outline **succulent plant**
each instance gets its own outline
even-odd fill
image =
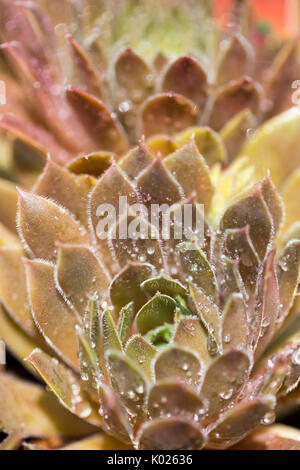
[[[15,347],[16,333],[4,334],[11,317],[23,331],[23,351],[14,351],[21,355],[36,346],[27,358],[27,363],[34,367],[63,406],[73,414],[94,426],[99,426],[121,442],[138,448],[173,449],[226,448],[239,442],[261,424],[270,424],[275,420],[276,402],[297,387],[300,375],[300,330],[285,331],[284,337],[278,336],[281,327],[293,321],[292,307],[298,286],[299,276],[300,242],[295,229],[276,251],[277,234],[282,224],[283,208],[281,199],[268,176],[253,186],[250,179],[242,176],[249,170],[240,168],[240,161],[219,175],[215,195],[209,170],[193,139],[187,144],[164,159],[154,156],[143,142],[118,162],[114,163],[97,178],[92,174],[88,165],[77,175],[49,160],[31,193],[20,190],[17,220],[21,243],[10,231],[3,232],[0,254],[0,294],[3,305],[1,333],[8,345]],[[191,241],[185,237],[124,239],[111,237],[103,240],[97,236],[97,209],[101,203],[111,203],[118,212],[119,196],[127,196],[131,204],[141,201],[145,204],[176,204],[180,209],[187,201],[197,210],[196,202],[204,203],[207,218],[202,246],[191,248]],[[0,421],[7,432],[24,422],[24,435],[47,437],[49,424],[43,422],[37,401],[24,383],[2,372],[0,386]],[[29,399],[33,418],[28,419],[25,409]],[[221,202],[223,192],[228,196],[228,184],[231,193],[224,206]],[[139,223],[148,226],[147,220],[140,216]],[[294,437],[293,445],[299,445],[299,438]],[[69,432],[65,428],[56,434]]]
[[[118,2],[115,9],[103,2],[98,2],[103,11],[83,10],[82,2],[71,2],[85,13],[72,23],[69,1],[52,11],[57,33],[66,34],[65,22],[78,37],[68,36],[81,88],[63,88],[75,78],[70,52],[55,36],[51,24],[36,3],[0,1],[4,14],[0,31],[5,59],[18,74],[5,80],[15,91],[0,124],[48,161],[29,192],[25,160],[34,155],[20,147],[23,167],[10,176],[23,184],[18,196],[15,184],[0,179],[0,335],[12,354],[22,361],[31,373],[42,378],[48,389],[20,378],[7,370],[0,371],[0,429],[9,434],[1,448],[17,448],[23,439],[26,448],[102,449],[106,448],[173,449],[273,448],[300,449],[300,432],[280,424],[272,425],[276,417],[299,402],[300,342],[298,291],[300,258],[299,167],[299,137],[300,115],[296,107],[271,117],[290,106],[290,88],[298,67],[296,42],[281,49],[264,93],[273,100],[267,108],[261,85],[249,77],[253,49],[239,31],[231,34],[221,57],[212,62],[220,41],[205,1],[191,16],[192,2],[163,1],[173,13],[169,22],[162,13],[157,18],[170,33],[161,35],[145,2]],[[99,237],[99,206],[110,203],[120,217],[119,197],[126,197],[129,205],[126,217],[116,221],[116,227],[135,221],[140,228],[157,236],[137,238]],[[172,206],[170,236],[165,238],[160,224],[154,228],[142,214],[134,218],[132,206],[141,203],[148,208],[155,203]],[[192,209],[192,227],[199,216],[204,228],[203,241],[175,236],[177,211],[182,214],[187,203]],[[193,33],[177,41],[178,22]],[[245,134],[270,117],[248,140]],[[138,32],[133,31],[137,15],[142,21]],[[253,76],[263,77],[265,71],[252,69]],[[88,50],[89,58],[79,44],[80,40]],[[189,51],[192,56],[175,56]],[[204,205],[204,217],[197,204]],[[195,28],[200,20],[203,30]]]

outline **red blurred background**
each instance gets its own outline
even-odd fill
[[[258,22],[266,22],[270,24],[276,33],[285,36],[299,32],[300,6],[300,0],[251,0],[251,7],[252,5],[254,15]],[[214,0],[215,13],[217,17],[222,24],[226,24],[229,18],[228,16],[230,11],[231,11],[234,0]]]

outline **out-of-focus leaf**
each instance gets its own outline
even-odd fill
[[[58,404],[56,397],[39,385],[34,384],[18,379],[11,375],[2,372],[0,376],[0,420],[1,427],[5,432],[10,432],[16,429],[22,429],[24,436],[43,437],[53,437],[58,435],[62,435],[70,437],[80,437],[92,432],[95,429],[87,423],[80,420],[74,416]]]
[[[166,166],[182,187],[185,197],[189,197],[192,193],[196,193],[197,197],[197,202],[203,204],[208,208],[210,204],[213,193],[213,189],[209,175],[209,170],[204,159],[200,154],[196,146],[195,139],[190,142],[174,153],[165,158],[164,162]]]
[[[84,50],[75,39],[73,36],[67,34],[66,39],[68,40],[73,52],[75,65],[81,82],[81,85],[85,86],[86,91],[95,94],[99,99],[105,99],[103,87],[100,76],[97,70],[90,59],[87,54]]]
[[[232,350],[225,353],[221,356],[215,359],[208,367],[205,373],[201,389],[202,396],[208,400],[209,407],[206,419],[210,421],[215,419],[218,417],[219,413],[226,409],[232,401],[237,397],[243,386],[248,376],[250,367],[250,359],[244,352],[237,350]]]
[[[222,416],[220,422],[209,435],[208,447],[218,449],[223,449],[233,445],[255,429],[260,423],[263,423],[264,417],[271,413],[275,405],[275,401],[273,395],[266,395],[248,402],[242,403]]]
[[[154,449],[163,450],[200,450],[204,445],[206,440],[201,430],[195,425],[181,417],[174,417],[170,418],[159,418],[144,425],[141,429],[139,435],[139,445],[141,449],[146,450]]]
[[[3,440],[0,444],[0,451],[3,450],[18,450],[21,444],[23,439],[23,435],[22,430],[14,430],[8,435],[6,439]]]
[[[130,302],[134,301],[134,309],[137,310],[143,306],[147,299],[145,292],[141,287],[142,282],[149,278],[151,278],[153,274],[153,267],[148,264],[131,263],[120,272],[113,280],[110,286],[110,297],[114,306],[119,310]]]
[[[241,34],[236,34],[227,42],[226,47],[222,51],[220,61],[218,65],[217,80],[218,86],[223,85],[233,80],[239,79],[242,75],[251,75],[254,63],[255,55],[253,48]]]
[[[163,92],[173,92],[185,96],[197,105],[199,110],[201,111],[205,104],[208,92],[207,76],[205,72],[196,60],[189,56],[181,56],[171,63],[166,71],[162,80],[161,88]]]
[[[292,172],[299,166],[300,158],[300,141],[299,137],[300,115],[298,107],[294,107],[263,124],[253,138],[247,142],[239,154],[248,156],[250,164],[254,166],[257,179],[260,179],[265,176],[269,169],[270,175],[274,184],[279,187]]]
[[[163,295],[158,292],[155,296],[151,299],[141,308],[137,314],[136,319],[137,327],[140,333],[144,334],[153,329],[165,323],[171,323],[173,319],[175,311],[176,305],[175,301],[170,297],[166,295]]]
[[[198,391],[202,373],[200,360],[195,353],[181,347],[174,345],[175,346],[170,346],[162,351],[156,359],[154,366],[156,381],[166,380],[171,379],[176,380],[180,380],[190,385]]]
[[[79,321],[73,312],[68,308],[63,299],[56,289],[54,277],[54,266],[43,261],[32,261],[26,260],[26,269],[28,292],[34,320],[40,331],[51,348],[64,359],[66,359],[73,367],[78,368],[77,350],[78,348],[75,329],[76,325]]]
[[[19,202],[18,223],[19,231],[28,251],[36,257],[55,262],[57,251],[56,242],[64,243],[85,244],[89,244],[89,237],[84,227],[77,222],[67,211],[53,202],[45,198],[22,191],[20,191]]]
[[[146,137],[157,134],[162,134],[173,135],[188,127],[195,126],[197,122],[198,111],[196,105],[186,98],[181,95],[178,95],[174,93],[165,93],[149,98],[144,104],[141,115],[141,133],[145,134]]]
[[[234,446],[233,450],[245,450],[243,449],[252,450],[300,450],[300,434],[298,429],[279,424],[277,424],[264,429],[262,428],[250,434],[250,435]]]
[[[208,127],[194,127],[186,130],[177,135],[175,139],[175,143],[180,147],[186,144],[188,144],[193,136],[195,144],[207,164],[211,167],[218,162],[223,163],[227,160],[226,149],[219,134],[214,131]]]
[[[94,142],[93,147],[87,150],[90,151],[95,151],[99,149],[111,151],[120,154],[124,153],[128,148],[128,144],[124,132],[111,115],[111,114],[104,104],[94,96],[74,87],[69,87],[67,90],[67,97],[74,110],[77,114],[88,134]]]
[[[70,412],[94,425],[100,425],[102,421],[98,413],[96,405],[89,401],[88,397],[83,389],[77,376],[69,369],[67,367],[39,349],[35,349],[26,360],[32,364],[41,376],[50,389],[56,396],[61,404]]]
[[[0,222],[6,227],[14,233],[16,233],[16,218],[17,208],[18,194],[15,185],[8,181],[0,179],[0,199],[5,202],[5,204],[1,204],[0,209]]]
[[[22,259],[23,253],[23,249],[18,247],[6,248],[0,248],[0,297],[2,302],[6,309],[16,322],[31,335],[35,335],[36,329],[32,318],[27,296],[27,291],[24,265]]]
[[[248,108],[239,113],[231,119],[225,125],[220,132],[220,135],[227,150],[228,162],[230,163],[237,157],[245,142],[248,136],[248,131],[250,134],[250,138],[252,138],[251,131],[254,132],[257,124],[256,119],[252,112]]]
[[[107,300],[107,291],[109,286],[110,278],[100,260],[90,247],[82,245],[59,245],[59,250],[57,259],[56,274],[56,278],[59,286],[63,293],[75,308],[77,312],[83,315],[85,309],[90,298],[96,295],[100,303]]]
[[[132,450],[132,447],[124,444],[120,441],[103,433],[99,434],[95,434],[82,440],[73,442],[61,448],[60,450],[68,451],[87,450]]]
[[[283,189],[283,198],[285,210],[285,216],[284,225],[282,229],[283,234],[284,232],[300,220],[300,214],[299,203],[298,203],[300,195],[300,169],[291,174],[291,175],[286,182]],[[300,158],[299,163],[300,165]]]
[[[141,368],[143,372],[150,382],[153,382],[154,378],[153,360],[157,353],[157,350],[140,335],[136,335],[130,338],[126,346],[125,352],[128,357],[137,365],[137,367]]]
[[[79,156],[74,159],[68,163],[67,167],[69,171],[73,173],[78,175],[85,174],[93,176],[97,178],[101,176],[111,165],[115,156],[113,153],[108,152],[104,152],[99,151],[83,156]]]
[[[261,111],[262,91],[260,85],[248,77],[243,77],[238,80],[233,81],[226,85],[218,91],[213,101],[210,113],[209,122],[210,127],[219,132],[228,122],[233,116],[246,109],[251,110],[255,115],[259,115]]]
[[[148,139],[147,138],[147,143],[151,151],[156,155],[160,154],[163,158],[172,153],[178,148],[174,141],[171,137],[164,134],[157,134],[159,135],[154,135]]]
[[[211,356],[209,354],[207,346],[207,334],[200,322],[199,318],[192,318],[188,317],[180,320],[175,330],[173,341],[175,345],[197,352],[201,360],[206,364],[211,360]]]

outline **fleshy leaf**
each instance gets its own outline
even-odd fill
[[[207,76],[205,72],[196,60],[189,56],[183,56],[178,58],[170,64],[164,75],[161,87],[163,92],[173,92],[187,97],[197,105],[200,111],[202,110],[205,104],[208,92]]]
[[[14,184],[6,180],[0,179],[0,198],[3,202],[5,199],[5,204],[0,204],[0,222],[6,227],[14,233],[16,232],[16,218],[17,208],[18,194]]]
[[[145,378],[141,373],[129,359],[121,354],[116,352],[109,352],[107,355],[108,370],[111,383],[114,390],[120,397],[126,408],[134,415],[140,415],[142,412],[142,408],[145,401],[147,389],[147,384]]]
[[[74,61],[76,66],[76,70],[79,74],[80,80],[85,87],[88,92],[95,94],[98,98],[103,99],[104,95],[103,84],[102,86],[100,75],[85,51],[79,44],[71,35],[67,35],[66,38],[69,42],[74,56]]]
[[[131,330],[134,317],[134,302],[132,301],[128,303],[128,304],[121,308],[119,319],[118,327],[118,331],[121,343],[123,347],[124,347],[129,335]]]
[[[229,411],[223,416],[220,422],[209,435],[208,447],[218,449],[223,449],[233,445],[237,442],[245,437],[257,427],[261,423],[263,423],[264,417],[271,413],[275,405],[275,401],[273,395],[267,395],[248,402],[237,405],[234,409]]]
[[[200,397],[196,393],[181,382],[171,381],[164,381],[154,385],[150,391],[148,399],[148,412],[153,419],[165,416],[169,417],[178,415],[183,417],[196,423],[201,420],[206,408],[206,405]]]
[[[260,112],[262,91],[260,86],[249,77],[243,77],[238,80],[230,82],[230,83],[219,90],[216,95],[210,112],[209,123],[210,127],[218,131],[222,129],[232,117],[245,109],[250,109],[254,114],[259,116]]]
[[[208,351],[211,355],[215,355],[221,347],[221,315],[217,306],[206,296],[202,290],[193,284],[190,284],[190,290],[191,296],[197,312],[209,335],[207,345]]]
[[[158,292],[167,295],[171,297],[175,297],[178,295],[185,297],[187,295],[187,291],[183,285],[179,281],[163,276],[151,278],[142,282],[141,287],[154,296]]]
[[[195,127],[185,130],[176,136],[175,143],[180,147],[189,143],[192,137],[196,146],[199,152],[203,157],[205,161],[210,167],[217,163],[222,163],[226,162],[227,157],[226,153],[226,149],[219,134],[214,131],[208,127]]]
[[[249,345],[249,327],[247,319],[246,308],[242,296],[239,294],[233,294],[226,304],[224,310],[222,322],[222,335],[223,351],[230,349],[246,349]]]
[[[218,66],[217,78],[218,86],[223,85],[233,80],[238,79],[242,76],[251,74],[254,65],[255,53],[248,41],[240,34],[236,34],[233,38],[229,40],[225,48],[222,52],[220,62]]]
[[[160,135],[155,135],[147,139],[147,143],[150,149],[155,155],[159,155],[160,154],[163,158],[177,150],[177,146],[174,141],[171,137],[164,134],[158,134]]]
[[[120,154],[124,153],[128,148],[128,144],[124,132],[111,115],[111,114],[104,104],[94,96],[74,87],[69,87],[67,90],[67,97],[75,112],[76,112],[88,134],[94,141],[94,148],[90,151],[95,151],[99,149],[111,151]]]
[[[197,122],[198,111],[196,106],[189,100],[183,96],[172,93],[165,93],[149,98],[145,103],[141,115],[141,133],[145,134],[146,137],[156,134],[162,134],[173,135],[188,127],[195,126]]]
[[[68,361],[76,369],[78,365],[77,352],[78,347],[75,329],[76,325],[79,321],[73,312],[68,308],[63,299],[56,289],[54,277],[54,268],[51,264],[41,261],[32,261],[26,260],[26,266],[27,283],[29,298],[35,323],[43,335],[46,341],[54,351]]]
[[[112,435],[126,443],[131,443],[131,435],[132,431],[127,417],[126,412],[118,401],[113,392],[107,385],[101,384],[99,387],[99,395],[101,406],[101,411],[107,432]]]
[[[241,390],[248,376],[250,367],[250,359],[244,352],[236,350],[232,350],[225,353],[221,356],[215,359],[208,367],[205,373],[201,389],[201,394],[208,400],[209,408],[206,418],[209,421],[217,418],[219,413],[223,410],[227,408],[230,403],[235,399]]]
[[[107,300],[107,290],[109,285],[110,279],[100,260],[90,247],[82,245],[59,245],[59,250],[57,259],[56,274],[57,281],[60,288],[67,299],[82,316],[87,305],[88,299],[92,297],[96,294],[100,303]]]
[[[231,119],[225,125],[220,132],[220,135],[227,150],[228,162],[231,163],[238,155],[247,139],[249,132],[251,136],[251,131],[255,132],[255,129],[257,124],[256,119],[252,112],[247,108],[236,115]]]
[[[89,238],[84,227],[79,224],[67,211],[53,202],[42,197],[29,193],[20,191],[19,202],[18,225],[21,236],[27,248],[35,257],[45,259],[51,261],[55,261],[57,251],[56,242],[66,243],[83,244],[89,244]]]
[[[187,349],[197,352],[201,360],[206,364],[211,360],[207,347],[207,334],[200,322],[199,318],[193,318],[187,317],[180,320],[177,326],[175,331],[173,340],[174,344]]]
[[[141,369],[149,381],[152,382],[154,378],[153,361],[158,351],[140,335],[136,335],[130,338],[126,346],[125,352],[128,357],[135,363],[137,367]]]
[[[279,288],[280,306],[279,317],[278,319],[281,325],[288,314],[293,303],[297,291],[300,273],[300,240],[291,240],[285,248],[278,262],[277,272]]]
[[[204,445],[206,440],[201,430],[196,426],[180,417],[175,417],[171,418],[167,418],[157,419],[145,424],[140,430],[139,445],[141,449],[146,450],[154,449],[163,450],[200,450]]]
[[[147,298],[145,292],[141,287],[142,282],[153,276],[153,267],[148,264],[131,263],[120,272],[113,280],[110,286],[110,297],[114,306],[119,310],[130,302],[134,301],[134,309],[137,310],[146,302]]]
[[[157,381],[170,379],[183,381],[197,390],[198,390],[202,377],[201,363],[196,354],[187,349],[177,346],[170,346],[163,350],[156,359],[154,366],[156,382]]]
[[[113,153],[107,152],[102,152],[100,151],[77,157],[68,163],[67,167],[69,171],[75,174],[85,174],[93,176],[97,178],[101,176],[111,165],[115,156]]]
[[[251,434],[235,446],[234,449],[241,450],[247,449],[248,450],[279,450],[283,451],[290,450],[300,450],[300,434],[298,429],[279,424],[277,424],[264,429],[260,429]]]
[[[102,315],[102,326],[103,346],[104,354],[109,351],[122,351],[122,347],[117,330],[116,325],[112,316],[111,312],[107,307]]]
[[[22,258],[23,254],[23,249],[18,247],[6,248],[0,248],[0,295],[1,301],[9,313],[20,326],[26,330],[30,335],[36,335],[36,329],[31,314],[30,308],[27,297],[26,279],[24,266]]]
[[[77,376],[69,369],[67,367],[39,349],[35,349],[27,359],[36,369],[39,373],[50,389],[56,396],[61,404],[72,413],[82,419],[84,419],[93,424],[97,425],[101,424],[101,419],[97,411],[96,406],[91,403],[83,389]]]
[[[174,153],[165,158],[164,162],[166,166],[182,187],[185,197],[188,197],[195,192],[197,196],[197,202],[204,204],[208,208],[210,204],[213,193],[213,189],[209,174],[209,170],[204,159],[200,154],[196,146],[195,139]]]
[[[300,195],[300,169],[293,172],[286,182],[283,189],[283,198],[286,216],[284,222],[284,226],[282,229],[283,232],[292,226],[300,220],[300,214],[299,203],[298,203]]]
[[[197,287],[201,288],[204,293],[213,300],[216,294],[216,281],[214,273],[208,261],[206,256],[203,251],[192,243],[185,242],[187,243],[182,243],[177,246],[182,267],[183,270],[189,281],[194,283]]]
[[[154,159],[154,155],[150,151],[143,139],[139,143],[139,145],[133,149],[128,152],[119,162],[119,164],[123,171],[127,174],[129,178],[133,180],[148,166],[152,163]]]
[[[137,314],[136,319],[137,327],[140,333],[144,334],[158,326],[162,325],[165,323],[171,323],[173,319],[175,311],[176,305],[175,301],[170,297],[166,295],[163,295],[158,292],[155,296],[151,299],[141,308]]]
[[[38,179],[32,190],[38,195],[51,199],[60,204],[70,211],[83,225],[87,226],[87,198],[92,186],[92,182],[88,178],[76,177],[66,169],[59,166],[50,159],[48,159],[47,164],[44,169],[42,174]]]
[[[92,432],[95,429],[87,423],[83,422],[59,405],[56,398],[49,392],[39,385],[30,383],[16,378],[13,376],[2,372],[0,375],[0,424],[3,431],[10,432],[22,428],[24,436],[43,437],[54,437],[58,435],[63,435],[71,437],[80,437]]]

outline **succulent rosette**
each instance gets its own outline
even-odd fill
[[[285,45],[271,70],[265,91],[254,77],[265,73],[254,69],[253,48],[239,31],[228,37],[216,65],[208,68],[216,36],[209,40],[193,34],[178,42],[171,25],[188,27],[199,22],[213,26],[204,3],[191,20],[191,1],[178,10],[178,2],[165,2],[165,8],[174,8],[169,35],[158,51],[161,35],[151,35],[151,17],[143,2],[124,2],[126,9],[119,14],[107,6],[102,15],[78,2],[71,3],[86,12],[73,24],[68,7],[57,12],[79,38],[67,35],[73,56],[57,39],[48,20],[36,3],[0,1],[4,11],[2,52],[15,73],[8,82],[25,97],[7,105],[9,109],[1,115],[0,126],[27,145],[18,149],[24,170],[14,167],[11,177],[23,187],[17,190],[14,183],[1,179],[0,236],[0,335],[12,354],[24,362],[29,372],[42,378],[48,388],[24,380],[6,370],[0,371],[0,428],[9,435],[1,447],[16,448],[24,438],[26,448],[105,449],[222,449],[231,448],[300,449],[300,431],[273,422],[299,403],[300,339],[298,294],[300,257],[299,169],[300,117],[296,107],[271,117],[290,106],[290,88],[296,68],[286,67],[290,60],[297,64],[297,42]],[[131,213],[138,203],[149,209],[154,205],[168,204],[171,208],[169,237],[165,237],[160,223],[157,228],[141,213]],[[192,209],[192,225],[201,218],[204,237],[175,236],[177,214],[183,213],[187,203]],[[104,238],[98,224],[103,214],[97,209],[104,204],[114,208],[117,219]],[[28,191],[28,173],[31,182],[33,157],[48,158],[32,189]],[[128,36],[128,27],[137,13],[144,19],[143,38]],[[128,229],[133,222],[144,236],[134,238],[118,236],[121,224]],[[168,59],[179,46],[194,54]],[[119,203],[121,196],[129,203],[125,214],[121,213]],[[73,80],[75,70],[80,86],[64,88]],[[246,130],[260,125],[259,129],[247,140]],[[142,51],[151,65],[133,50],[134,45]],[[116,50],[113,66],[106,59]],[[211,75],[200,64],[204,61]],[[132,47],[124,49],[124,40]],[[88,52],[79,44],[81,38]]]

